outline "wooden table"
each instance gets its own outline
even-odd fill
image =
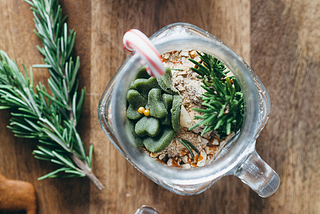
[[[156,207],[161,214],[208,213],[320,213],[320,95],[320,2],[316,0],[282,0],[278,1],[264,0],[226,0],[222,1],[206,0],[199,1],[125,0],[120,1],[102,0],[63,0],[61,3],[64,13],[69,16],[68,26],[77,32],[75,49],[81,60],[80,86],[87,86],[87,97],[79,129],[85,145],[94,144],[94,172],[106,187],[103,191],[99,191],[86,179],[77,178],[69,179],[49,179],[38,182],[37,178],[55,169],[55,165],[34,159],[31,153],[36,146],[35,142],[28,140],[15,138],[7,127],[10,116],[8,111],[0,111],[0,173],[11,179],[18,179],[30,182],[36,187],[38,200],[38,214],[97,213],[126,214],[134,213],[137,208],[144,204]],[[272,196],[266,199],[261,198],[235,177],[226,177],[216,183],[208,190],[200,195],[188,197],[176,195],[156,185],[131,166],[111,144],[100,127],[97,117],[98,102],[109,80],[128,55],[122,45],[122,36],[129,29],[138,28],[149,36],[159,29],[172,22],[188,22],[206,30],[222,40],[249,63],[266,87],[271,97],[272,108],[269,121],[257,141],[257,151],[278,173],[281,178],[281,184],[278,191]],[[34,27],[33,18],[29,5],[22,0],[0,0],[0,48],[8,53],[22,69],[22,62],[28,69],[33,64],[42,63],[42,57],[37,51],[36,46],[41,44],[33,32]],[[45,82],[48,76],[45,70],[34,69],[35,80]]]

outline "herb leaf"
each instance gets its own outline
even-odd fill
[[[206,53],[202,54],[198,52],[201,60],[200,62],[190,59],[188,59],[196,65],[190,68],[193,71],[199,74],[199,77],[202,81],[203,85],[201,85],[206,91],[201,98],[203,100],[202,105],[205,109],[192,109],[203,114],[200,116],[195,116],[195,119],[202,119],[196,124],[188,129],[191,130],[203,124],[204,128],[201,134],[202,135],[213,130],[215,130],[222,140],[233,132],[237,132],[241,128],[244,115],[244,107],[243,94],[240,86],[237,80],[234,76],[226,76],[231,71],[226,71],[226,68],[223,62],[212,56]]]
[[[29,73],[24,66],[24,76],[19,70],[15,62],[4,52],[0,50],[0,109],[7,109],[11,110],[10,128],[17,137],[29,138],[38,140],[37,149],[32,152],[35,158],[56,163],[59,168],[38,179],[58,177],[83,177],[87,176],[95,185],[100,190],[104,188],[103,184],[100,182],[92,172],[91,166],[92,162],[92,144],[90,147],[89,155],[86,155],[84,145],[76,128],[80,117],[84,102],[85,94],[85,88],[81,90],[80,96],[78,96],[78,75],[80,64],[79,56],[75,61],[72,57],[73,53],[73,47],[75,40],[75,32],[67,28],[66,17],[62,17],[62,12],[58,0],[26,0],[32,7],[36,29],[35,33],[42,42],[43,47],[37,47],[40,53],[44,56],[44,65],[35,65],[35,67],[47,68],[50,74],[48,82],[52,94],[49,93],[45,86],[40,83],[34,87],[33,83],[32,68]]]
[[[179,140],[183,145],[184,146],[186,147],[189,152],[190,152],[192,161],[194,160],[194,155],[192,149],[197,153],[199,154],[199,152],[197,148],[190,142],[184,139],[179,139]]]

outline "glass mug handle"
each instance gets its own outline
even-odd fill
[[[238,177],[241,181],[249,186],[253,190],[261,197],[265,198],[271,195],[276,191],[279,186],[280,182],[280,178],[276,172],[259,156],[255,150],[244,160],[244,161],[237,169],[234,175]]]
[[[137,214],[159,214],[156,210],[155,208],[145,205],[143,205],[134,213]]]

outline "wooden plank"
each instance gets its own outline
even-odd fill
[[[0,173],[11,179],[20,179],[30,182],[34,185],[37,192],[38,202],[39,208],[38,213],[89,213],[89,197],[88,193],[90,188],[88,180],[79,178],[65,179],[47,179],[39,182],[37,178],[56,169],[55,165],[47,162],[43,162],[33,158],[32,152],[36,147],[34,142],[29,140],[14,138],[12,132],[5,127],[8,125],[10,116],[8,111],[0,111],[1,129],[0,164]],[[33,32],[34,28],[33,16],[28,4],[22,1],[0,1],[0,5],[3,10],[1,13],[0,24],[1,33],[0,40],[0,48],[8,53],[10,57],[14,59],[21,70],[23,62],[28,69],[34,64],[38,64],[42,63],[42,57],[35,47],[41,43]],[[85,62],[87,52],[83,43],[85,44],[86,28],[82,21],[80,25],[72,24],[73,20],[77,20],[81,21],[78,16],[86,11],[87,6],[80,7],[81,3],[72,3],[78,7],[77,12],[71,14],[73,8],[71,4],[67,8],[71,8],[67,11],[69,14],[71,28],[80,27],[77,30],[77,47],[82,49],[81,59]],[[48,76],[47,70],[37,69],[33,69],[33,73],[35,77],[35,83],[40,81],[46,84]],[[80,71],[80,78],[85,79],[85,72]],[[82,68],[90,67],[90,63],[83,63]],[[61,1],[62,6],[69,1]],[[86,84],[81,79],[81,85]],[[90,112],[86,107],[84,112]],[[90,17],[90,13],[87,13],[87,17]],[[83,120],[89,120],[83,117]]]
[[[320,33],[319,12],[320,6],[319,1],[314,0],[302,1],[284,1],[274,2],[270,1],[252,0],[251,5],[251,65],[264,83],[271,96],[272,109],[269,122],[257,142],[257,149],[261,154],[280,175],[282,182],[278,192],[273,196],[266,200],[251,196],[250,206],[253,213],[320,213],[320,193],[318,179],[320,175],[319,157],[319,130],[320,126],[319,117],[320,90],[318,86],[320,82],[319,74],[320,64],[320,48],[319,44]]]

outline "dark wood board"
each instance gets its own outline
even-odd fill
[[[39,214],[72,213],[109,213],[130,214],[144,204],[156,207],[161,214],[204,213],[320,213],[320,164],[320,136],[320,110],[320,46],[318,42],[320,38],[320,2],[315,0],[299,1],[228,0],[172,1],[122,0],[118,1],[106,0],[60,0],[63,12],[68,15],[68,26],[76,31],[75,53],[81,58],[80,87],[87,87],[87,95],[79,130],[86,147],[90,144],[94,144],[94,156],[93,171],[107,188],[99,192],[86,178],[36,180],[37,178],[55,169],[55,164],[43,162],[33,158],[32,152],[37,146],[32,140],[16,138],[7,127],[10,117],[9,111],[0,111],[0,173],[11,179],[19,179],[33,183],[37,192]],[[224,177],[205,192],[195,196],[180,196],[172,193],[155,184],[129,164],[116,148],[109,141],[99,125],[97,113],[98,104],[107,83],[129,54],[123,49],[122,37],[125,32],[133,27],[139,29],[149,36],[166,25],[175,22],[188,22],[206,30],[220,39],[235,51],[249,64],[268,90],[271,100],[271,112],[269,120],[257,141],[257,151],[266,162],[277,171],[281,179],[279,190],[271,197],[263,199],[235,177]],[[33,32],[35,28],[30,6],[22,0],[0,0],[0,49],[8,53],[22,70],[22,62],[28,69],[34,64],[42,63],[42,57],[35,47],[41,43]],[[48,75],[45,69],[34,69],[35,82],[46,82]]]

